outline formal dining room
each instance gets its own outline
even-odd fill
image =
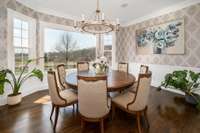
[[[0,133],[200,133],[200,0],[0,0]]]

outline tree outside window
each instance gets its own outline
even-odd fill
[[[45,63],[45,70],[47,70],[51,68],[56,68],[57,65],[62,63],[65,64],[67,69],[77,68],[76,67],[76,63],[79,61],[88,61],[90,62],[95,60],[96,56],[96,36],[93,35],[76,32],[72,32],[47,28],[46,30],[45,28],[45,45],[44,49],[45,55],[44,53]]]

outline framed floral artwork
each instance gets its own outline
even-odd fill
[[[157,25],[150,27],[145,28],[137,30],[136,33],[136,38],[137,54],[184,54],[185,50],[184,43],[184,19],[180,19],[172,21],[163,24]]]

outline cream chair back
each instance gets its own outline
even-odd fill
[[[140,68],[140,74],[143,74],[148,73],[149,69],[149,67],[145,65],[141,65]]]
[[[59,88],[56,81],[57,81],[56,77],[56,73],[53,71],[48,71],[48,82],[49,94],[51,98],[52,103],[55,105],[62,105],[66,103],[66,100],[61,97],[59,93]]]
[[[137,111],[145,109],[146,105],[147,106],[149,95],[151,83],[151,72],[150,72],[146,74],[139,74],[138,85],[136,91],[136,95],[133,103],[128,106],[128,109],[135,111]]]
[[[78,76],[78,97],[79,111],[81,115],[87,118],[100,118],[108,114],[109,110],[107,92],[107,77],[84,77]]]
[[[77,65],[77,69],[78,73],[80,71],[88,71],[89,69],[89,63],[87,62],[78,62]]]
[[[66,79],[66,74],[65,65],[63,64],[61,64],[57,66],[58,79],[60,84],[61,89],[63,90],[69,88],[67,84],[66,85],[65,77]]]
[[[121,71],[129,73],[128,72],[128,63],[120,62],[118,65],[118,70]]]

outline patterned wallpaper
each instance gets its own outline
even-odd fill
[[[200,67],[200,3],[195,5],[194,5],[171,13],[154,18],[151,19],[137,24],[126,27],[120,29],[120,32],[117,33],[117,38],[116,36],[117,42],[116,46],[117,52],[116,50],[117,61],[122,61],[151,64],[172,65],[180,66],[195,67]],[[178,19],[179,18],[184,18],[185,22],[185,54],[183,55],[158,55],[154,54],[148,55],[137,55],[136,50],[136,45],[135,34],[136,30],[142,28],[151,26],[166,22],[172,20]]]
[[[6,20],[7,16],[6,9],[4,6],[4,5],[3,1],[0,1],[0,69],[3,68],[7,67],[7,62],[6,57],[7,53],[6,48],[6,35],[7,33],[5,24],[6,25],[7,25],[7,21]]]
[[[116,50],[117,61],[125,61],[142,63],[159,64],[177,65],[184,66],[200,67],[200,9],[200,3],[195,5],[191,6],[175,12],[171,13],[155,18],[137,24],[122,28],[120,30],[117,34],[117,45],[116,43],[117,52]],[[185,55],[136,55],[135,32],[137,29],[146,27],[166,22],[172,20],[180,18],[185,18]],[[7,8],[9,8],[28,16],[37,19],[37,44],[39,44],[40,39],[38,34],[39,30],[39,21],[43,21],[70,26],[74,25],[72,20],[45,14],[36,11],[30,8],[23,5],[15,0],[0,0],[0,67],[7,67],[7,50],[6,52],[7,43],[6,39],[7,31],[6,27],[7,23]]]
[[[20,3],[15,0],[0,0],[0,68],[4,68],[7,67],[7,29],[6,24],[7,26],[7,8],[9,8],[13,10],[23,14],[30,17],[35,18],[37,23],[36,35],[36,44],[37,44],[36,48],[40,47],[38,45],[40,40],[39,33],[40,29],[39,21],[44,21],[46,22],[59,24],[68,26],[72,26],[73,24],[73,20],[68,19],[51,15],[46,14],[39,12],[36,11]],[[39,55],[38,52],[37,55]],[[39,51],[38,49],[37,52]]]

